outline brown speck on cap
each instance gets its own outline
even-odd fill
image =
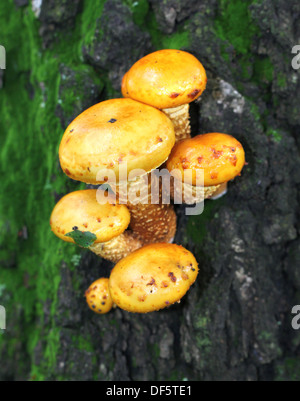
[[[112,118],[107,122],[111,123],[115,123],[117,120],[113,118]]]
[[[213,148],[211,149],[213,153],[213,157],[216,159],[220,157],[223,153],[222,151],[215,151],[217,150]]]
[[[186,96],[190,97],[188,98],[193,98],[197,96],[200,91],[201,90],[196,89],[194,90]]]
[[[217,173],[211,173],[211,179],[217,179],[218,175]]]
[[[151,278],[151,280],[147,285],[147,286],[152,285],[156,285],[155,280],[152,276]]]
[[[181,94],[177,93],[172,93],[171,95],[170,93],[170,98],[174,99],[175,98],[176,98]]]
[[[169,272],[168,275],[170,278],[172,282],[176,282],[177,278],[175,277],[173,272]]]
[[[182,272],[181,276],[183,280],[188,280],[189,276],[184,272]]]
[[[237,162],[237,156],[235,155],[231,155],[233,156],[229,158],[231,159],[229,159],[232,165],[235,166],[236,166]]]
[[[72,133],[74,130],[75,129],[71,129],[70,132]]]

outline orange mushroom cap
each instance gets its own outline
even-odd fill
[[[191,54],[184,51],[169,49],[164,49],[149,54],[137,61],[123,77],[122,86],[122,93],[124,97],[128,97],[153,106],[162,109],[175,107],[192,102],[200,96],[206,87],[207,79],[205,70],[200,61]]]
[[[109,291],[108,284],[108,278],[100,278],[91,284],[87,291],[85,293],[87,303],[91,310],[98,314],[103,314],[107,313],[111,310],[113,306],[113,302]]]
[[[167,162],[167,168],[170,172],[177,169],[172,175],[181,181],[185,170],[192,169],[191,180],[188,176],[186,183],[192,185],[197,185],[197,179],[200,179],[200,169],[204,169],[204,186],[215,186],[228,181],[239,175],[245,163],[245,155],[243,147],[240,142],[230,135],[221,133],[207,133],[209,134],[199,135],[193,138],[180,141],[175,145]]]
[[[97,189],[89,189],[87,190],[76,191],[66,195],[57,203],[52,212],[50,220],[51,228],[55,235],[67,242],[74,242],[74,239],[65,235],[73,230],[88,231],[97,236],[95,243],[104,243],[118,236],[124,232],[130,223],[130,215],[129,211],[125,205],[114,205],[111,201],[104,204],[98,204],[96,197]]]
[[[109,280],[109,288],[113,301],[121,308],[131,312],[146,313],[164,308],[180,300],[186,293],[197,277],[198,271],[198,266],[195,258],[192,253],[181,246],[173,244],[160,243],[145,246],[127,256],[116,264],[111,273]]]
[[[67,175],[73,179],[93,184],[106,181],[98,178],[97,174],[105,169],[112,170],[118,182],[120,170],[127,162],[128,175],[133,169],[142,169],[148,173],[166,161],[175,142],[175,136],[173,124],[164,113],[152,107],[133,100],[121,98],[108,100],[95,105],[83,112],[69,125],[62,139],[59,150],[59,156],[62,169]]]

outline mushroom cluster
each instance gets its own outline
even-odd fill
[[[194,204],[209,198],[217,198],[226,192],[227,182],[239,175],[245,163],[245,155],[242,145],[230,135],[219,133],[210,133],[192,137],[189,119],[189,103],[198,98],[205,89],[207,81],[205,69],[194,56],[184,51],[167,49],[154,52],[137,61],[124,76],[122,82],[123,98],[104,101],[89,108],[72,121],[63,135],[59,149],[59,156],[61,167],[65,174],[74,180],[101,186],[97,189],[89,189],[73,192],[63,197],[53,209],[50,220],[51,230],[61,239],[86,248],[115,264],[109,278],[101,278],[94,282],[85,293],[88,306],[98,314],[106,313],[116,306],[130,312],[143,313],[159,310],[180,301],[195,281],[198,274],[198,264],[192,253],[183,247],[172,243],[176,232],[176,215],[171,199],[177,204],[180,197],[183,203]],[[164,167],[170,175],[170,199],[166,202],[163,195],[162,176],[153,174],[154,170],[160,172]],[[158,196],[153,200],[154,191]]]

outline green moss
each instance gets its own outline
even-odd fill
[[[11,260],[16,269],[0,269],[0,283],[5,285],[3,292],[8,319],[8,330],[0,339],[0,351],[5,349],[7,354],[13,354],[17,341],[27,350],[28,356],[32,355],[37,342],[43,340],[47,342],[42,367],[32,366],[32,376],[42,379],[46,364],[50,371],[59,348],[58,331],[53,320],[56,309],[58,288],[60,281],[60,265],[62,261],[71,264],[72,258],[79,253],[79,249],[57,239],[50,230],[49,221],[50,215],[55,202],[54,193],[66,193],[81,187],[67,178],[61,171],[58,161],[58,148],[63,131],[59,120],[55,114],[59,98],[58,91],[60,83],[59,65],[64,62],[81,64],[76,38],[83,28],[79,17],[71,39],[69,36],[41,54],[42,44],[38,33],[39,25],[30,8],[16,10],[13,0],[0,3],[0,25],[7,27],[0,38],[7,51],[7,68],[5,72],[4,88],[0,90],[0,103],[1,113],[0,130],[6,135],[1,135],[0,146],[1,159],[0,163],[2,174],[5,175],[0,196],[0,242],[6,245],[0,249],[0,260]],[[17,308],[21,308],[25,314],[19,327],[14,326],[13,335],[9,335],[12,330],[12,318]],[[44,328],[44,306],[46,299],[51,301],[49,326]],[[69,92],[66,101],[66,105],[75,103],[77,94]],[[37,318],[41,324],[36,326]],[[22,234],[24,226],[26,235]]]
[[[259,111],[259,108],[255,103],[251,102],[251,106],[250,104],[252,114],[254,115],[256,121],[259,122],[261,119],[261,115]]]
[[[257,83],[268,83],[272,82],[274,73],[274,67],[271,61],[268,57],[263,57],[265,58],[257,58],[254,63],[254,69],[253,80]]]
[[[285,360],[276,366],[276,375],[275,380],[278,381],[300,381],[300,362],[299,358],[286,358]]]
[[[253,2],[250,0],[234,0],[230,1],[224,0],[218,0],[219,6],[219,15],[214,19],[216,33],[218,37],[231,43],[236,51],[237,52],[243,55],[247,54],[249,51],[255,35],[259,34],[259,30],[252,22],[249,10],[249,5]]]
[[[135,24],[142,28],[144,27],[145,19],[148,13],[149,9],[149,5],[147,0],[122,0],[122,2],[128,6],[132,12],[133,16],[133,20]]]
[[[282,139],[282,135],[277,130],[270,128],[268,128],[266,134],[271,137],[272,137],[272,138],[275,142],[280,143]]]
[[[235,62],[239,67],[236,71],[244,80],[253,82],[265,88],[272,82],[274,75],[274,67],[269,57],[264,57],[254,56],[251,48],[255,38],[259,38],[261,33],[258,27],[253,21],[249,10],[249,6],[258,1],[248,0],[241,1],[237,0],[230,1],[224,0],[218,0],[219,4],[219,11],[217,16],[214,21],[215,33],[223,42],[220,46],[220,50],[223,57],[228,63],[229,55],[227,51],[228,44],[232,45],[234,49],[234,54]],[[241,86],[241,93],[244,87]]]
[[[207,325],[208,325],[208,319],[204,316],[199,316],[197,320],[194,324],[195,330],[195,341],[197,345],[197,347],[200,351],[203,358],[200,365],[204,366],[205,362],[210,358],[208,358],[211,351],[212,346],[212,342],[210,338],[210,336]]]
[[[285,75],[281,72],[279,72],[279,73],[276,77],[278,86],[281,88],[286,88],[287,84],[287,79]]]
[[[152,42],[156,50],[165,49],[181,49],[188,48],[190,43],[190,33],[187,28],[187,24],[182,26],[174,33],[170,35],[164,35],[159,29],[154,12],[150,10],[147,16],[146,23],[146,27],[151,36]]]
[[[203,213],[200,215],[194,216],[189,218],[187,226],[187,231],[188,237],[192,239],[193,242],[200,245],[205,240],[207,231],[206,227],[212,220],[216,214],[219,208],[223,202],[222,198],[214,201],[205,201]]]
[[[92,0],[94,1],[87,0],[83,0],[83,11],[81,15],[81,19],[82,23],[81,22],[80,30],[81,46],[90,44],[93,40],[95,31],[96,31],[97,23],[102,14],[103,8],[106,0]]]
[[[87,338],[86,338],[82,335],[78,334],[80,335],[74,336],[73,335],[72,339],[73,344],[77,349],[90,352],[94,352],[94,349],[90,342],[92,342],[90,336]]]

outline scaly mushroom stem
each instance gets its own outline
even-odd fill
[[[177,180],[173,177],[171,177],[171,186],[170,184],[171,196],[172,198],[179,201],[182,200],[182,203],[189,204],[201,203],[204,199],[209,199],[218,189],[221,185],[203,187],[199,186],[194,186]]]
[[[176,232],[176,214],[172,205],[168,204],[162,204],[162,199],[161,190],[157,187],[158,200],[158,204],[151,204],[151,183],[150,174],[138,178],[134,181],[130,181],[115,185],[110,184],[112,189],[116,194],[120,203],[126,203],[131,215],[130,226],[134,233],[139,236],[144,244],[163,242],[172,242]],[[159,180],[155,180],[152,184],[152,191],[159,182]],[[136,193],[138,197],[134,202],[132,195]]]
[[[95,243],[88,248],[97,255],[103,258],[112,262],[116,263],[120,260],[128,255],[132,252],[142,247],[144,244],[134,233],[129,230],[105,243]]]
[[[163,112],[169,117],[172,122],[174,126],[176,142],[177,142],[183,139],[191,138],[191,130],[189,118],[190,118],[189,113],[189,104],[185,104],[177,107],[169,108],[162,109]]]

